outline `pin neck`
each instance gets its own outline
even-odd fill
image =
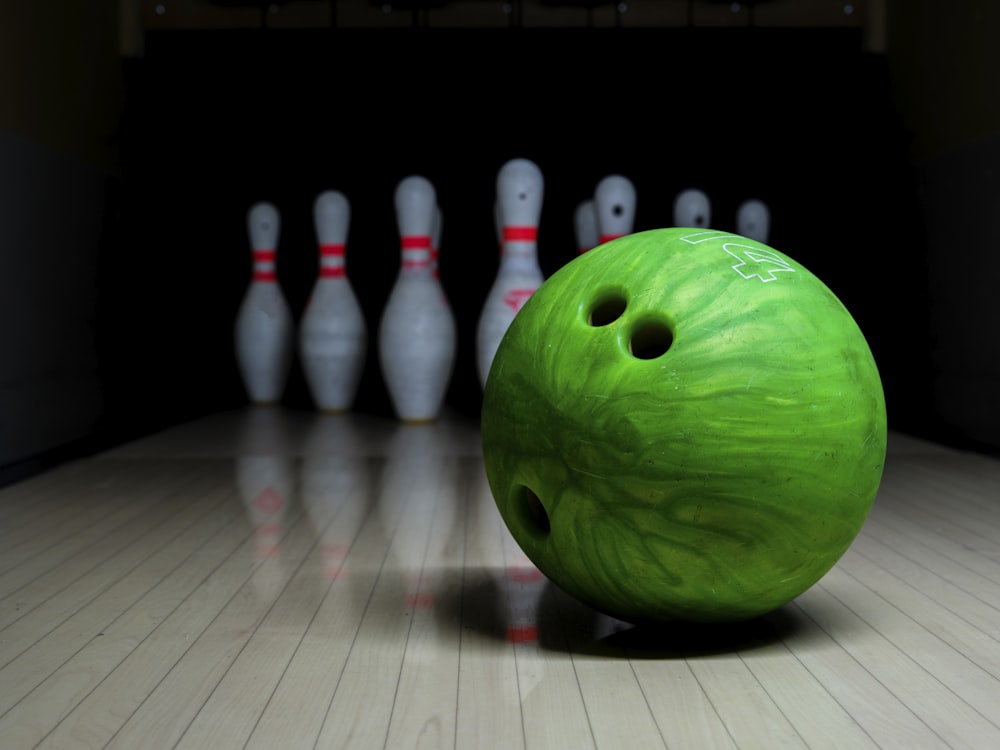
[[[253,249],[252,254],[253,269],[252,276],[252,281],[265,283],[277,281],[276,268],[276,251],[273,249]]]
[[[506,273],[537,273],[538,266],[537,256],[534,252],[522,253],[513,253],[508,250],[502,255],[500,265],[500,271]]]
[[[537,226],[525,225],[527,226],[503,226],[501,252],[504,257],[515,256],[534,257],[537,250]]]
[[[345,252],[346,248],[344,243],[321,243],[319,247],[319,274],[321,278],[341,278],[346,275],[345,262]]]
[[[326,257],[343,257],[345,254],[346,247],[344,243],[321,243],[319,246],[319,250],[321,258]]]
[[[402,235],[401,240],[401,265],[403,270],[407,272],[420,273],[431,270],[431,235]]]
[[[529,225],[509,225],[503,227],[502,235],[501,260],[501,266],[507,271],[531,271],[537,264],[537,226]]]

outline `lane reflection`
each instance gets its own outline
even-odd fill
[[[501,613],[502,622],[497,630],[508,643],[523,646],[538,645],[538,613],[540,602],[548,580],[521,549],[507,528],[496,506],[481,459],[476,466],[471,500],[475,509],[470,530],[476,536],[468,543],[477,545],[483,552],[481,563],[497,598],[496,611]]]
[[[308,424],[304,440],[304,455],[301,462],[300,475],[301,496],[306,516],[316,535],[322,577],[329,581],[347,577],[349,570],[349,556],[372,504],[372,474],[368,459],[351,449],[361,439],[355,421],[348,415],[315,414]]]
[[[443,568],[448,563],[449,549],[456,545],[454,524],[457,513],[456,486],[456,461],[448,451],[451,439],[448,423],[439,421],[428,424],[398,424],[386,441],[386,458],[377,505],[385,533],[391,541],[383,573],[395,577],[401,588],[401,604],[405,610],[427,610],[435,605],[443,577]],[[461,559],[452,559],[451,564],[461,567]]]
[[[282,537],[286,531],[286,525],[290,518],[296,485],[295,460],[283,450],[288,441],[282,408],[252,406],[242,413],[235,429],[236,456],[234,460],[234,482],[255,538],[257,559],[273,558],[279,554]]]
[[[524,650],[565,650],[608,638],[628,625],[595,612],[562,594],[520,549],[497,510],[476,445],[477,433],[466,423],[442,419],[430,424],[409,424],[345,414],[285,414],[279,409],[261,407],[247,411],[240,423],[239,455],[234,458],[235,480],[256,540],[257,559],[277,558],[285,544],[289,562],[299,560],[315,569],[315,580],[323,589],[338,583],[361,618],[378,618],[384,626],[415,613],[434,611],[435,633],[474,634]],[[572,644],[566,644],[567,626],[573,630]]]
[[[259,559],[278,556],[295,490],[295,461],[285,456],[269,455],[238,456],[235,461],[235,485],[245,509],[256,540],[256,555]]]

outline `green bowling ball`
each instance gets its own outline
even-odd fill
[[[820,580],[849,548],[869,514],[881,480],[886,450],[886,408],[877,364],[856,321],[832,291],[808,269],[774,248],[732,233],[683,228],[642,231],[609,242],[571,260],[548,278],[526,302],[498,346],[484,390],[481,417],[482,450],[489,486],[506,525],[526,555],[557,586],[592,608],[631,623],[741,621],[761,616],[788,603]]]

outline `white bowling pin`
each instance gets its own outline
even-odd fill
[[[345,252],[350,220],[350,205],[348,199],[339,191],[329,190],[319,194],[313,204],[314,223],[319,250],[319,270],[299,327],[299,353],[304,373],[314,404],[319,411],[332,413],[346,411],[352,406],[359,384],[367,352],[367,327],[360,305],[347,275]]]
[[[636,210],[636,191],[632,182],[626,176],[614,174],[605,177],[599,182],[595,190],[594,199],[595,212],[599,235],[599,243],[602,244],[622,236],[632,233]]]
[[[750,199],[743,202],[739,207],[737,213],[737,234],[767,244],[769,240],[770,214],[768,206],[762,201],[755,199]]]
[[[674,226],[689,228],[709,228],[711,224],[711,205],[708,196],[701,190],[691,188],[682,191],[676,196],[673,209]]]
[[[294,345],[294,323],[290,308],[277,280],[276,267],[276,255],[280,229],[280,215],[273,203],[257,202],[248,210],[247,223],[252,253],[253,268],[252,277],[236,316],[234,335],[237,365],[248,395],[253,403],[262,405],[278,403],[282,398],[291,364]]]
[[[574,213],[574,228],[578,254],[582,254],[599,244],[599,233],[594,201],[589,199],[580,202],[577,206]]]
[[[498,214],[502,219],[502,251],[498,272],[484,303],[478,324],[476,340],[477,366],[480,383],[484,387],[497,349],[510,324],[525,302],[544,281],[537,257],[537,234],[544,192],[544,180],[540,168],[530,160],[517,158],[505,163],[498,172],[496,187]]]
[[[401,242],[401,267],[392,288],[380,321],[378,340],[379,356],[384,380],[397,416],[404,422],[428,422],[438,418],[453,371],[456,349],[456,323],[449,307],[442,303],[442,288],[432,272],[431,243],[436,202],[435,188],[426,178],[414,175],[402,179],[395,190],[395,206]]]

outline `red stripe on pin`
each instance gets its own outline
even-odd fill
[[[430,248],[431,244],[431,239],[429,235],[406,235],[401,238],[402,249],[421,249]]]
[[[344,277],[346,274],[345,268],[341,266],[329,267],[324,266],[320,268],[319,274],[321,278],[337,278]]]
[[[507,291],[502,298],[502,302],[517,313],[532,294],[535,289],[513,289]]]
[[[520,241],[536,241],[537,237],[537,226],[505,226],[503,229],[503,239],[505,242]]]
[[[260,282],[275,282],[277,278],[276,272],[272,270],[258,270],[253,273],[253,280]]]
[[[341,243],[328,243],[324,244],[320,244],[319,248],[321,256],[343,256],[345,253],[345,244]]]
[[[601,245],[605,243],[623,236],[624,235],[618,234],[609,234],[607,235],[602,235],[599,241]]]
[[[253,261],[256,262],[272,262],[276,260],[276,251],[273,249],[258,249],[252,251]]]

